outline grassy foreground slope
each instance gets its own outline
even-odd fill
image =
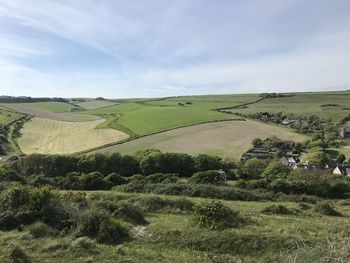
[[[119,131],[111,129],[94,129],[97,125],[101,124],[104,120],[100,120],[81,122],[70,122],[58,121],[36,117],[25,124],[22,130],[22,135],[18,141],[22,151],[26,154],[36,153],[57,154],[66,154],[78,152],[102,145],[107,144],[112,141],[119,141],[128,138],[128,135]]]
[[[251,141],[255,138],[265,138],[271,136],[276,136],[282,139],[295,141],[299,142],[307,140],[306,136],[295,133],[286,128],[266,124],[254,121],[231,121],[215,122],[176,129],[144,137],[120,144],[98,150],[98,152],[119,152],[127,154],[133,153],[139,150],[150,149],[159,149],[164,152],[176,152],[194,154],[204,153],[213,154],[225,157],[230,157],[234,159],[239,159],[242,154],[251,147]]]
[[[225,201],[226,206],[240,211],[240,215],[248,220],[247,224],[238,228],[229,228],[222,230],[212,230],[194,225],[194,218],[192,209],[187,205],[192,202],[197,204],[206,200],[198,198],[167,196],[143,194],[127,194],[116,192],[98,192],[89,194],[93,196],[103,196],[116,203],[125,202],[138,202],[147,212],[146,219],[147,223],[131,228],[132,236],[120,245],[114,245],[89,243],[85,246],[77,246],[75,242],[76,238],[73,234],[39,237],[35,238],[27,228],[21,231],[0,232],[0,262],[6,262],[14,245],[19,246],[33,262],[55,263],[72,262],[84,263],[89,262],[172,262],[176,263],[189,262],[218,262],[223,263],[246,262],[339,262],[348,262],[349,258],[348,250],[350,245],[348,234],[350,209],[348,202],[338,201],[335,208],[344,215],[339,217],[322,215],[314,211],[314,205],[308,204],[308,210],[301,210],[299,204],[294,202],[259,202]],[[292,210],[299,210],[294,214],[268,214],[262,213],[263,209],[271,205],[282,205]],[[170,203],[187,204],[184,208],[166,207]]]
[[[316,115],[326,120],[330,119],[334,122],[339,122],[350,113],[350,92],[326,92],[322,93],[296,93],[296,95],[291,97],[268,98],[256,103],[248,105],[245,107],[233,110],[233,112],[237,112],[243,114],[261,112],[277,113],[280,112],[294,116],[305,116]]]

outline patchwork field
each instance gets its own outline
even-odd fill
[[[213,109],[236,106],[245,103],[255,101],[260,98],[256,95],[216,95],[214,96],[200,96],[176,97],[163,99],[139,100],[132,101],[128,100],[119,105],[93,110],[81,112],[85,114],[94,114],[105,118],[109,121],[103,126],[119,129],[123,127],[131,131],[131,133],[139,135],[144,135],[189,125],[213,121],[233,119],[238,119],[238,117],[214,111]]]
[[[290,114],[298,116],[311,115],[316,115],[326,119],[330,119],[335,122],[339,122],[350,113],[350,92],[341,92],[339,93],[299,93],[295,96],[290,97],[272,98],[265,99],[261,101],[247,106],[243,108],[232,110],[235,112],[246,114],[246,113],[267,112],[273,113],[282,112],[285,114]]]
[[[0,124],[5,124],[5,125],[12,122],[21,117],[21,114],[15,113],[17,112],[10,111],[0,107]]]
[[[235,159],[239,159],[242,154],[251,147],[251,143],[254,138],[265,138],[271,136],[276,136],[282,139],[297,141],[305,141],[307,137],[293,132],[288,129],[253,121],[223,121],[203,124],[176,129],[161,133],[140,138],[132,141],[98,150],[98,152],[119,152],[128,154],[145,149],[158,149],[165,152],[180,152],[192,154],[204,153],[208,153]]]
[[[62,103],[65,105],[58,104],[54,102],[46,102],[44,104],[40,103],[17,103],[13,104],[7,103],[0,104],[2,107],[21,113],[32,115],[37,117],[50,119],[60,121],[72,121],[70,122],[85,121],[97,120],[101,118],[95,115],[80,114],[76,114],[68,112],[56,112],[64,109],[67,110],[66,105],[70,104]],[[51,103],[55,105],[50,106]]]
[[[104,100],[90,100],[88,101],[81,102],[79,103],[75,103],[76,105],[80,107],[88,110],[93,109],[103,108],[105,107],[112,106],[118,103],[110,101]]]
[[[69,112],[74,106],[68,103],[51,101],[49,102],[43,102],[25,103],[17,103],[17,105],[28,107],[41,110],[52,112]]]
[[[18,142],[22,151],[26,154],[36,153],[57,154],[66,154],[78,152],[109,143],[119,141],[128,138],[128,135],[119,131],[111,129],[95,129],[95,127],[102,123],[105,120],[100,120],[81,122],[66,122],[47,119],[35,117],[29,122],[25,124],[22,130],[22,135]]]

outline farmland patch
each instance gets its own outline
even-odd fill
[[[119,131],[111,129],[95,129],[95,127],[102,123],[104,120],[99,120],[83,122],[66,122],[34,117],[30,122],[25,124],[21,132],[22,136],[18,141],[22,151],[26,154],[36,153],[55,154],[67,154],[82,151],[112,142],[119,141],[128,138],[128,135]]]

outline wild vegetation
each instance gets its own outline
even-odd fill
[[[107,153],[64,155],[30,154],[2,162],[0,168],[0,262],[261,262],[346,262],[350,260],[348,230],[350,177],[331,174],[332,169],[322,169],[332,162],[346,164],[350,156],[337,153],[346,147],[347,139],[339,138],[338,128],[345,122],[326,118],[325,111],[329,111],[332,119],[334,108],[345,107],[340,95],[328,94],[331,98],[340,98],[331,102],[321,94],[265,94],[260,95],[226,95],[177,97],[157,99],[132,99],[115,101],[118,105],[102,107],[103,98],[92,100],[96,109],[86,110],[78,104],[88,103],[86,99],[53,102],[41,101],[27,106],[25,102],[11,104],[25,111],[31,107],[30,115],[45,114],[55,120],[32,118],[32,121],[18,121],[19,114],[10,111],[3,119],[4,141],[18,141],[23,153],[28,153],[23,142],[27,140],[29,131],[35,134],[31,147],[57,149],[68,144],[72,152],[96,150]],[[290,112],[268,110],[269,121],[261,120],[260,111],[248,113],[258,121],[236,119],[248,118],[245,112],[269,100],[305,100],[308,95],[311,100],[303,115],[288,115],[298,111],[287,105]],[[103,150],[104,144],[117,143],[117,137],[94,144],[99,138],[96,133],[107,132],[106,128],[122,131],[134,140]],[[280,160],[284,157],[291,157],[314,165],[317,169],[296,169]],[[89,122],[62,122],[64,118],[77,118],[87,113],[106,120],[93,120],[94,126],[86,126]],[[307,122],[309,128],[305,131],[296,126],[283,124],[283,120],[294,118]],[[194,125],[190,127],[173,129],[184,125]],[[209,121],[217,122],[196,125],[195,124]],[[4,122],[9,122],[14,121],[8,128]],[[240,117],[231,113],[238,111]],[[317,103],[319,112],[314,112]]]

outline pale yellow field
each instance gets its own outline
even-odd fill
[[[22,151],[26,154],[36,153],[55,154],[66,154],[78,152],[113,142],[123,140],[129,137],[126,133],[112,129],[95,129],[96,126],[105,121],[103,119],[91,121],[79,122],[69,122],[52,120],[43,118],[35,117],[30,122],[26,123],[21,131],[22,135],[18,141]]]
[[[131,154],[139,150],[150,149],[158,149],[164,152],[176,152],[194,154],[204,153],[213,154],[238,160],[244,152],[252,146],[251,143],[254,138],[265,138],[271,136],[276,136],[284,140],[289,140],[299,142],[306,141],[308,137],[296,133],[291,130],[286,128],[255,121],[248,120],[246,121],[229,121],[217,122],[195,125],[176,129],[144,137],[113,146],[97,150],[96,152],[110,153],[113,152],[120,152],[124,154]]]

